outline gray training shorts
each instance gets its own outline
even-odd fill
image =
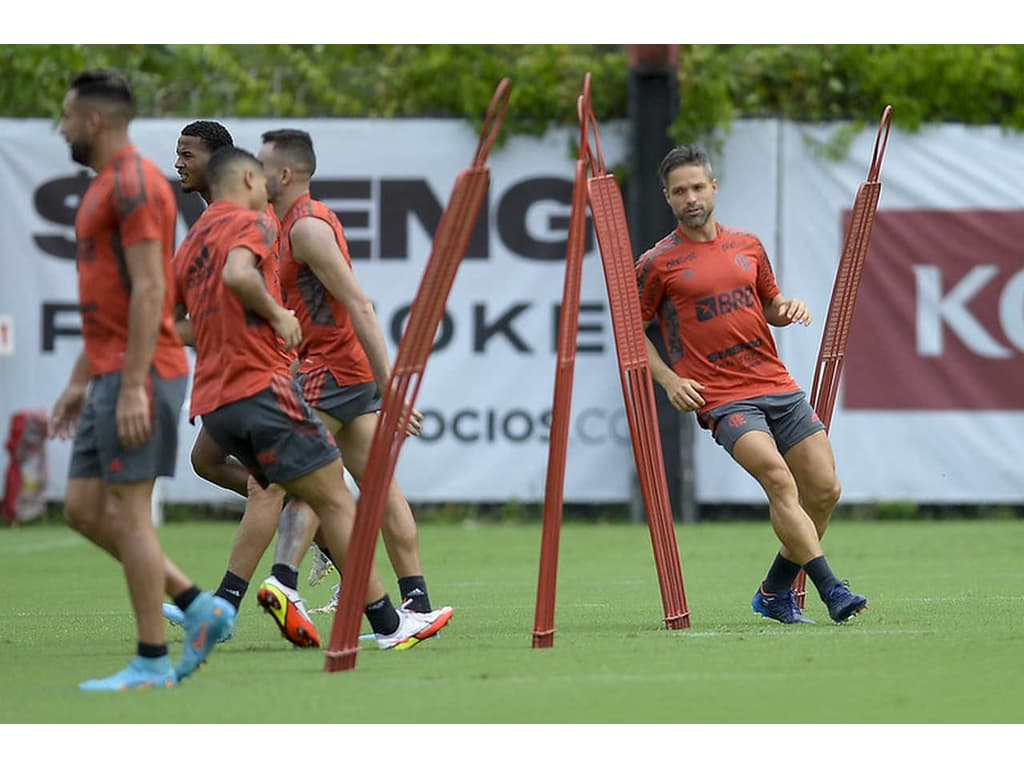
[[[381,399],[377,385],[373,382],[344,386],[339,385],[333,375],[324,368],[309,374],[298,374],[297,379],[305,399],[312,407],[333,417],[344,425],[365,414],[378,412],[381,408]]]
[[[87,402],[83,409],[72,448],[69,472],[71,478],[100,478],[111,484],[139,482],[161,476],[170,477],[174,475],[177,454],[178,424],[187,386],[187,375],[164,380],[154,372],[150,372],[149,385],[153,434],[141,445],[129,450],[122,445],[117,432],[116,408],[122,373],[115,372],[96,377],[91,382]]]
[[[238,459],[264,489],[271,483],[283,484],[302,477],[341,457],[334,438],[302,397],[295,380],[290,377],[275,376],[271,386],[249,397],[220,407],[202,417],[203,425],[214,440],[224,451]]]
[[[798,390],[791,393],[764,396],[727,404],[700,415],[700,424],[712,432],[715,440],[732,455],[735,443],[742,435],[755,430],[767,432],[773,436],[779,451],[783,455],[800,442],[817,432],[825,430],[825,426],[811,407],[803,391]]]

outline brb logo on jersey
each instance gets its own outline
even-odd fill
[[[719,294],[698,300],[696,304],[696,318],[698,322],[704,322],[712,320],[717,317],[726,315],[734,311],[755,306],[756,302],[753,288],[749,286],[745,288]]]

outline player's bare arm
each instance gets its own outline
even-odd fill
[[[180,303],[174,305],[174,327],[177,334],[181,340],[184,346],[195,347],[195,338],[191,320],[188,316],[185,305]]]
[[[778,327],[783,327],[795,323],[807,326],[812,322],[812,316],[805,302],[797,299],[788,299],[779,293],[772,301],[765,305],[764,311],[767,322],[771,325]]]
[[[222,280],[245,307],[268,321],[279,337],[283,340],[285,350],[295,349],[302,340],[301,326],[294,314],[278,303],[267,290],[262,275],[257,267],[257,256],[247,248],[239,247],[229,251],[222,274]]]
[[[86,400],[91,374],[84,348],[80,353],[74,367],[68,384],[57,400],[51,412],[48,431],[49,436],[64,439],[73,438]]]
[[[290,234],[293,258],[298,262],[307,264],[327,290],[344,306],[350,317],[356,334],[367,355],[378,387],[382,395],[386,393],[391,374],[391,367],[385,340],[371,302],[365,294],[339,248],[332,229],[325,221],[314,217],[304,217],[295,223]],[[413,408],[408,430],[411,435],[418,435],[422,427],[422,414]]]
[[[679,411],[684,412],[696,411],[706,403],[700,393],[705,387],[695,380],[680,377],[662,358],[653,343],[645,334],[645,343],[652,379],[664,389],[671,405]],[[650,321],[644,327],[650,326]]]
[[[146,384],[152,363],[161,321],[159,308],[163,306],[167,287],[165,282],[162,243],[158,240],[145,240],[125,247],[125,261],[132,288],[129,310],[127,346],[116,412],[119,439],[128,448],[138,446],[150,437],[152,429],[150,399]]]

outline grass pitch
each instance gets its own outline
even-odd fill
[[[870,609],[846,625],[834,626],[811,588],[807,612],[818,624],[785,627],[753,615],[749,601],[778,547],[768,523],[706,523],[676,528],[692,628],[666,631],[647,527],[634,525],[568,523],[562,529],[554,648],[531,648],[541,528],[530,524],[421,524],[421,546],[432,602],[455,606],[455,617],[441,635],[407,652],[382,652],[365,643],[353,671],[325,673],[323,651],[293,648],[256,604],[253,584],[240,612],[235,639],[215,650],[206,666],[174,690],[85,695],[77,682],[120,670],[134,651],[135,631],[121,569],[67,527],[34,524],[0,532],[0,552],[5,588],[0,635],[0,723],[157,723],[740,724],[789,723],[828,724],[1021,723],[1024,713],[1024,521],[836,522],[826,538],[828,558],[838,576],[869,597]],[[176,523],[160,529],[164,550],[205,588],[217,587],[237,526],[224,523]],[[307,560],[299,584],[310,608],[327,602],[332,582],[306,587]],[[379,553],[378,563],[393,597],[397,589],[387,560]],[[181,654],[181,630],[167,628],[173,659]],[[314,616],[326,645],[334,616]],[[258,579],[269,572],[270,556],[262,561]]]

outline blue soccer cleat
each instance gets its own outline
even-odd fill
[[[163,615],[172,626],[184,626],[185,620],[185,614],[175,603],[163,603],[162,608]],[[221,635],[218,640],[219,643],[227,642],[233,638],[234,630],[234,622],[232,622]]]
[[[221,637],[232,635],[236,614],[234,607],[227,601],[208,592],[202,592],[184,612],[184,623],[185,633],[183,654],[175,668],[178,680],[183,680],[204,663],[215,645],[219,642]]]
[[[146,658],[136,656],[127,668],[107,678],[87,680],[79,685],[81,691],[122,691],[132,689],[155,688],[173,688],[177,683],[177,677],[168,657]]]
[[[804,615],[798,606],[792,590],[783,590],[776,593],[766,593],[761,585],[753,597],[752,602],[753,611],[761,616],[775,620],[785,624],[814,624],[815,622]]]
[[[865,596],[854,593],[850,590],[846,581],[842,581],[831,588],[826,596],[824,601],[828,609],[830,617],[837,624],[843,623],[868,608],[868,600]]]
[[[184,613],[175,603],[162,603],[162,612],[164,616],[172,626],[183,626],[185,619]]]

